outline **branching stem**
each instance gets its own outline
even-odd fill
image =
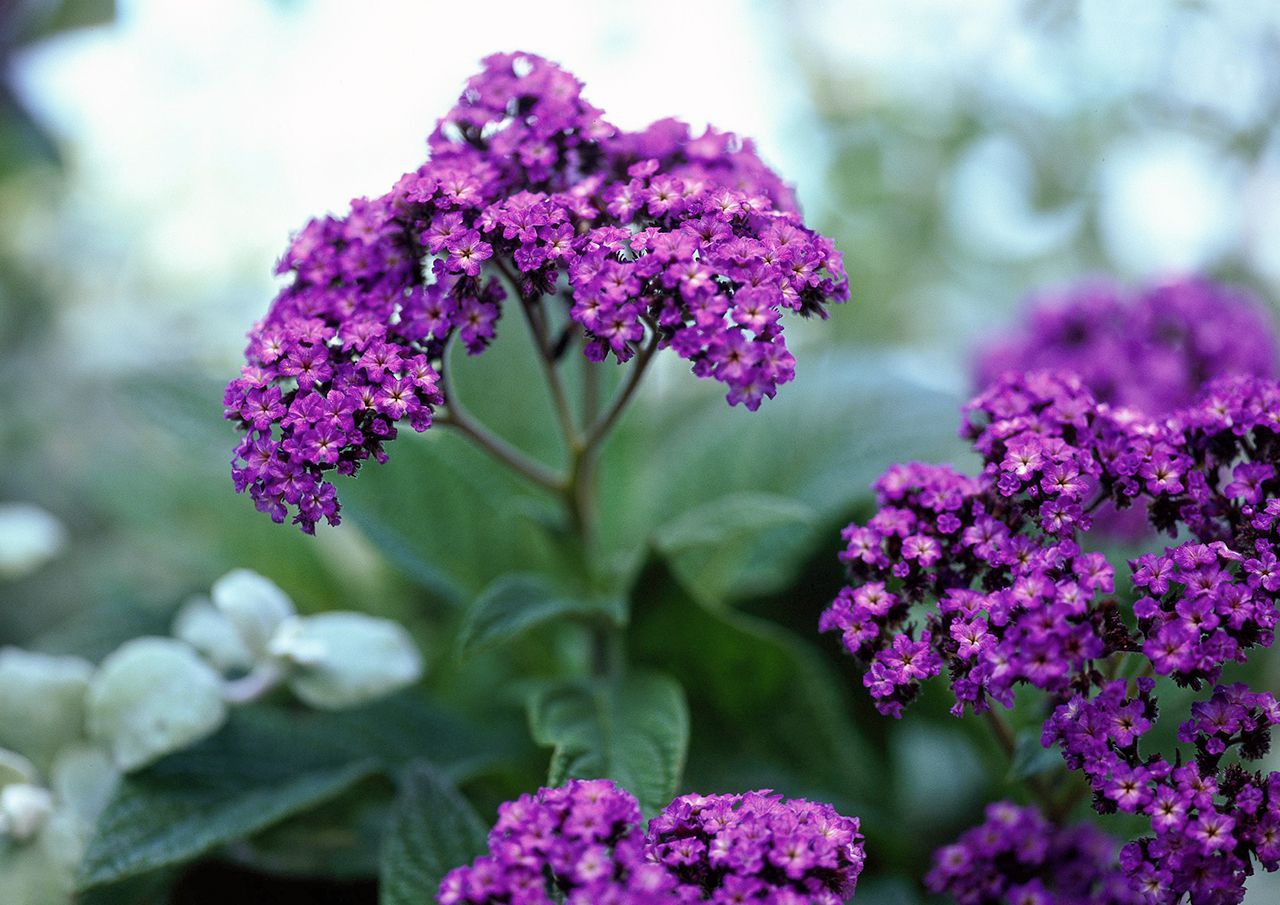
[[[611,403],[609,408],[592,426],[587,433],[585,444],[589,450],[604,438],[626,408],[634,394],[660,342],[660,332],[653,328],[647,343],[642,346],[630,368],[621,388]]]
[[[448,373],[448,348],[441,360],[441,376],[446,395],[446,411],[435,414],[434,423],[456,429],[492,457],[529,481],[554,493],[561,494],[568,485],[567,480],[543,464],[531,458],[499,436],[488,429],[470,414],[461,401]]]
[[[1058,799],[1041,776],[1035,775],[1024,778],[1024,782],[1028,789],[1039,802],[1047,817],[1056,824],[1061,822],[1079,800],[1078,790],[1073,790],[1072,794],[1064,799]],[[1002,716],[993,709],[988,709],[984,715],[998,743],[1012,764],[1016,755],[1017,743],[1013,730]]]
[[[569,337],[569,333],[552,344],[544,310],[521,293],[519,281],[507,261],[495,256],[491,262],[518,298],[563,435],[569,459],[566,474],[559,474],[516,448],[475,419],[461,403],[447,375],[447,351],[441,365],[442,383],[448,396],[446,406],[436,417],[436,423],[454,428],[502,464],[533,483],[557,495],[563,502],[571,530],[581,551],[583,574],[594,584],[597,503],[596,496],[596,473],[601,446],[631,401],[660,342],[662,334],[657,324],[645,318],[649,333],[611,403],[600,413],[599,364],[587,362],[582,381],[581,422],[584,428],[579,432],[557,365],[558,352]],[[622,643],[618,628],[603,621],[590,626],[590,666],[593,677],[607,680],[615,678],[623,665]]]
[[[567,447],[572,454],[582,446],[582,440],[574,423],[572,412],[563,383],[560,378],[553,355],[553,351],[541,310],[534,307],[534,303],[526,299],[520,289],[519,282],[504,261],[495,256],[495,265],[519,300],[521,309],[535,346],[537,357],[549,390],[559,425]]]

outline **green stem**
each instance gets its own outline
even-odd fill
[[[494,263],[520,301],[520,306],[537,352],[537,357],[550,392],[558,421],[566,444],[572,454],[583,444],[574,423],[571,409],[565,389],[559,375],[540,310],[535,310],[533,302],[525,299],[519,288],[519,283],[505,262],[495,256]]]
[[[601,444],[629,404],[660,342],[661,334],[657,324],[645,319],[651,335],[639,350],[617,394],[603,414],[599,414],[599,364],[588,363],[583,378],[582,401],[582,434],[577,428],[548,337],[543,309],[520,293],[519,282],[507,262],[496,256],[492,263],[519,300],[556,413],[569,455],[568,473],[562,476],[532,459],[472,418],[451,392],[446,411],[437,418],[438,423],[454,427],[503,464],[507,465],[526,479],[559,495],[565,507],[572,533],[577,537],[583,573],[592,586],[598,581],[595,571],[597,501],[596,496],[596,475]],[[591,673],[598,679],[614,679],[623,667],[623,647],[620,629],[602,620],[590,626]],[[442,363],[442,380],[447,392],[452,389],[444,372],[446,364]]]
[[[502,438],[486,429],[455,402],[449,404],[449,413],[435,416],[435,424],[454,428],[466,436],[481,449],[529,481],[554,493],[562,493],[566,483],[562,477],[544,465],[528,457]]]
[[[596,446],[608,433],[625,409],[636,391],[660,341],[660,333],[655,329],[651,332],[649,340],[639,351],[634,362],[631,366],[621,388],[615,397],[606,413],[596,421],[587,432],[585,446],[590,449]]]
[[[1016,739],[1011,729],[1005,720],[993,709],[988,709],[984,715],[998,743],[1010,760],[1014,757],[1016,750]]]
[[[600,382],[601,370],[598,363],[590,361],[584,354],[581,358],[583,371],[582,376],[583,383],[582,390],[582,424],[587,425],[593,424],[598,415],[600,400]]]
[[[510,443],[488,429],[468,412],[462,403],[449,371],[449,360],[452,345],[445,349],[441,359],[440,371],[441,383],[446,396],[445,411],[437,413],[434,418],[434,424],[454,428],[495,459],[531,482],[554,493],[562,493],[567,484],[567,480],[543,464],[529,457]]]
[[[1040,776],[1029,776],[1024,781],[1028,789],[1039,802],[1047,817],[1055,823],[1060,823],[1075,803],[1069,799],[1065,802],[1059,801]],[[1000,714],[993,709],[988,709],[984,715],[998,743],[1012,764],[1016,753],[1017,743],[1013,730]]]

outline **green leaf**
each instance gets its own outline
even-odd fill
[[[65,31],[106,24],[114,20],[116,13],[116,0],[62,0],[62,2],[31,4],[26,5],[37,11],[23,26],[22,43],[53,37]]]
[[[345,753],[350,758],[374,757],[390,771],[412,760],[421,758],[430,760],[454,782],[463,782],[491,769],[499,759],[497,752],[503,748],[500,738],[486,726],[477,726],[441,708],[419,693],[407,691],[364,707],[338,712],[305,712],[292,717],[293,731],[305,733],[314,745]]]
[[[76,905],[171,905],[170,888],[175,881],[175,870],[161,870],[129,878],[119,882],[96,887],[80,894],[75,897]]]
[[[1008,776],[1010,781],[1018,782],[1056,769],[1064,765],[1061,756],[1054,748],[1045,748],[1041,742],[1041,734],[1032,729],[1018,732],[1016,744],[1010,765]]]
[[[304,878],[309,881],[360,882],[378,875],[380,852],[393,801],[394,789],[381,773],[353,785],[338,796],[315,807],[285,819],[241,842],[225,853],[240,867],[281,878]]]
[[[77,656],[93,662],[100,662],[128,641],[142,636],[163,636],[170,633],[171,614],[142,605],[131,595],[112,593],[108,595],[90,597],[66,619],[40,635],[32,642],[32,646],[52,654]]]
[[[61,159],[57,145],[33,115],[5,84],[0,84],[0,179],[5,179],[27,167],[34,165],[61,165]]]
[[[669,524],[692,509],[747,489],[807,504],[820,522],[830,521],[870,493],[870,484],[890,464],[902,460],[953,461],[968,454],[956,435],[960,400],[922,385],[899,359],[866,350],[804,356],[797,379],[755,412],[729,407],[716,389],[683,374],[673,378],[673,392],[654,398],[644,392],[607,446],[601,468],[602,544],[615,553],[640,550],[659,525]],[[676,393],[676,380],[689,382]]]
[[[391,446],[389,462],[364,468],[358,477],[340,487],[346,513],[405,575],[442,598],[458,602],[469,599],[501,574],[537,568],[553,556],[555,547],[546,530],[531,519],[511,516],[524,508],[517,502],[530,491],[459,436],[447,434],[444,428],[434,428],[423,436],[404,436]]]
[[[499,577],[512,572],[545,572],[558,557],[557,540],[538,514],[559,500],[519,478],[449,428],[439,424],[418,437],[405,432],[388,448],[389,462],[366,466],[355,480],[338,484],[346,514],[406,576],[443,598],[462,605]],[[481,357],[450,352],[450,392],[458,395],[473,416],[529,455],[554,468],[563,462],[563,452],[547,392],[527,332],[516,319],[501,329],[491,349]]]
[[[401,778],[400,789],[382,851],[379,889],[381,905],[420,905],[434,900],[441,881],[448,871],[471,861],[486,849],[486,829],[472,807],[434,767],[423,761],[416,761],[406,768]]]
[[[530,727],[536,743],[554,748],[547,783],[556,787],[571,778],[611,778],[636,796],[645,812],[651,815],[670,802],[681,780],[689,739],[689,714],[683,690],[669,677],[656,673],[634,672],[616,681],[576,682],[554,686],[536,693],[529,702]]]
[[[222,732],[198,746],[165,759],[146,770],[126,778],[102,816],[82,866],[81,888],[89,888],[195,858],[221,845],[250,835],[280,820],[332,798],[378,769],[377,759],[352,760],[348,754],[323,746],[323,739],[268,711],[245,710],[235,714]]]
[[[346,792],[364,777],[394,770],[416,758],[429,758],[451,782],[468,780],[493,766],[497,745],[492,735],[446,713],[420,695],[406,692],[369,706],[341,712],[287,711],[255,706],[235,712],[220,734],[126,779],[99,822],[99,833],[91,844],[82,875],[82,885],[95,887],[163,866],[187,861],[227,842],[247,836]]]
[[[767,593],[783,586],[814,540],[818,516],[813,507],[797,500],[775,494],[739,491],[690,510],[659,528],[654,536],[654,547],[666,556],[676,577],[703,604],[718,605],[733,597]]]
[[[557,619],[571,617],[603,619],[615,626],[622,627],[627,619],[625,601],[615,598],[599,600],[582,598],[562,591],[538,575],[515,574],[502,577],[490,584],[471,606],[459,633],[458,645],[461,653],[468,654],[507,643],[535,628]]]
[[[788,794],[830,801],[853,811],[887,795],[887,769],[854,720],[853,680],[842,676],[826,662],[814,641],[808,641],[779,625],[734,610],[709,608],[698,604],[672,575],[662,560],[654,559],[643,569],[633,589],[632,622],[628,635],[629,662],[663,667],[687,690],[692,714],[698,729],[690,747],[688,770],[689,784],[707,788],[775,788]]]

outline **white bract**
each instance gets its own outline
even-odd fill
[[[322,640],[309,636],[306,626],[311,620],[292,617],[281,623],[268,645],[268,651],[272,656],[295,666],[315,666],[322,663],[327,653],[327,647]]]
[[[120,774],[107,751],[101,747],[86,742],[66,749],[60,753],[53,766],[51,774],[51,786],[60,808],[64,806],[73,812],[87,830],[92,828],[110,800],[119,782]]]
[[[172,632],[175,637],[188,643],[198,651],[220,672],[246,671],[254,665],[254,657],[235,623],[205,597],[196,597],[187,602],[179,611],[173,623]]]
[[[76,657],[54,656],[7,647],[0,650],[0,747],[11,749],[30,759],[40,771],[48,771],[59,750],[84,736],[85,723],[85,698],[93,668],[89,662]]]
[[[7,836],[19,842],[26,842],[38,834],[53,811],[54,803],[52,793],[48,790],[30,783],[12,783],[0,789],[0,836]]]
[[[283,621],[296,615],[296,609],[290,598],[276,585],[268,579],[247,569],[236,569],[216,581],[211,590],[212,601],[217,610],[233,624],[244,644],[254,657],[260,658],[268,655],[269,643]]]
[[[365,703],[416,682],[424,672],[422,658],[407,631],[395,622],[354,612],[331,612],[302,619],[291,632],[285,649],[304,652],[305,660],[294,660],[296,667],[288,679],[289,686],[299,698],[311,706],[324,709],[340,709]]]
[[[17,577],[30,573],[58,554],[66,544],[66,530],[56,518],[40,507],[26,503],[0,503],[0,576]]]
[[[88,728],[91,736],[107,745],[117,766],[127,773],[213,734],[226,719],[222,677],[187,644],[170,638],[148,637],[128,642],[104,660],[91,682],[88,695]]]
[[[207,655],[225,673],[225,662],[248,674],[227,684],[226,698],[233,703],[245,703],[263,695],[284,681],[303,702],[321,709],[338,709],[363,704],[417,681],[423,673],[422,658],[407,632],[393,621],[346,611],[299,617],[290,598],[270,580],[249,570],[237,569],[218,580],[213,587],[211,608],[192,601],[175,622],[175,632]],[[248,665],[238,653],[241,649],[250,656]]]

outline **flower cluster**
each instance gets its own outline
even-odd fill
[[[765,902],[784,905],[838,905],[853,895],[864,858],[858,819],[841,816],[829,805],[801,800],[785,800],[777,794],[754,792],[743,795],[685,796],[677,799],[650,822],[647,843],[652,857],[685,885],[702,891],[698,899],[723,903]]]
[[[1088,677],[1088,663],[1142,645],[1160,673],[1213,681],[1222,662],[1241,659],[1248,646],[1271,644],[1277,586],[1276,531],[1280,489],[1274,465],[1280,449],[1280,383],[1253,378],[1231,378],[1211,383],[1197,404],[1158,422],[1098,403],[1074,376],[1034,373],[1007,376],[968,406],[964,431],[986,464],[978,477],[919,463],[895,466],[875,483],[879,510],[866,524],[846,527],[842,557],[854,579],[823,614],[820,630],[841,632],[847,650],[869,666],[864,681],[882,712],[897,716],[923,680],[949,670],[959,715],[967,704],[986,710],[988,697],[1011,706],[1013,686],[1020,681],[1059,695]],[[1114,569],[1101,554],[1082,552],[1079,539],[1091,526],[1091,510],[1104,503],[1145,506],[1156,526],[1171,532],[1185,526],[1202,539],[1132,563],[1134,585],[1149,592],[1134,607],[1139,636],[1128,633],[1113,602]],[[915,604],[932,604],[917,635],[910,619]]]
[[[852,895],[865,858],[857,819],[839,816],[830,806],[758,792],[741,795],[707,796],[691,795],[676,799],[642,831],[640,810],[634,798],[607,780],[573,781],[560,788],[544,789],[503,805],[489,839],[490,853],[448,873],[439,890],[440,905],[496,903],[551,905],[555,893],[572,905],[642,905],[689,902],[839,905]]]
[[[1138,741],[1156,719],[1153,679],[1141,679],[1136,696],[1121,681],[1108,683],[1099,665],[1118,670],[1123,656],[1139,660],[1137,669],[1196,690],[1218,682],[1225,664],[1244,661],[1250,649],[1272,645],[1280,602],[1280,476],[1280,382],[1252,377],[1221,378],[1206,385],[1195,403],[1158,420],[1096,401],[1077,377],[1050,373],[1007,374],[968,406],[963,431],[985,463],[979,476],[969,477],[944,467],[915,464],[892,467],[875,485],[880,509],[867,523],[846,528],[844,558],[853,581],[823,614],[820,629],[840,631],[846,648],[868,667],[863,680],[881,712],[899,717],[924,680],[948,671],[957,713],[987,710],[991,699],[1011,707],[1017,683],[1047,691],[1059,707],[1044,729],[1044,745],[1061,745],[1068,766],[1089,778],[1099,810],[1127,810],[1151,815],[1155,835],[1126,849],[1122,862],[1153,902],[1235,902],[1252,858],[1272,870],[1276,863],[1272,779],[1218,763],[1229,747],[1248,760],[1264,753],[1278,712],[1274,700],[1239,687],[1213,687],[1210,698],[1196,703],[1179,739],[1198,750],[1191,765],[1139,750]],[[1082,551],[1094,510],[1101,504],[1142,507],[1156,528],[1192,538],[1128,564],[1136,599],[1130,610],[1114,597],[1114,570],[1102,554]],[[1178,811],[1180,822],[1162,825],[1151,808],[1156,796]]]
[[[1078,379],[1039,373],[1004,380],[969,405],[964,429],[986,464],[980,476],[968,477],[948,467],[917,464],[894,466],[874,484],[880,509],[866,525],[850,525],[843,534],[847,546],[841,555],[857,583],[845,588],[822,616],[821,631],[840,630],[847,649],[869,667],[863,679],[882,713],[898,716],[924,680],[949,669],[958,716],[967,705],[986,711],[990,697],[1010,707],[1015,684],[1024,683],[1062,694],[1087,663],[1103,655],[1110,626],[1099,602],[1114,589],[1114,570],[1099,553],[1083,553],[1074,536],[1091,522],[1088,512],[1097,499],[1124,499],[1154,487],[1155,477],[1144,482],[1143,471],[1158,472],[1171,450],[1152,425],[1123,417],[1096,403]],[[917,636],[911,625],[912,605],[935,602]]]
[[[638,827],[642,817],[636,799],[607,780],[573,781],[560,788],[545,788],[502,805],[489,838],[490,853],[476,859],[471,865],[455,868],[443,879],[438,896],[440,904],[507,902],[517,905],[552,904],[547,875],[566,901],[575,905],[611,901],[645,901],[639,893],[648,892],[653,903],[667,901],[677,883],[659,867],[645,862],[642,835]]]
[[[1256,557],[1246,559],[1220,541],[1206,544],[1188,542],[1159,554],[1145,554],[1134,561],[1133,584],[1143,594],[1133,606],[1143,653],[1155,675],[1172,675],[1179,684],[1198,686],[1204,682],[1217,682],[1224,663],[1245,661],[1248,649],[1257,645],[1271,647],[1277,618],[1276,601],[1280,585],[1275,553],[1263,543]]]
[[[1195,756],[1184,763],[1140,750],[1143,737],[1153,727],[1157,714],[1153,678],[1139,678],[1132,696],[1125,681],[1108,682],[1091,699],[1080,695],[1057,707],[1044,728],[1044,745],[1060,744],[1069,767],[1083,772],[1093,788],[1095,808],[1103,813],[1118,811],[1148,816],[1153,834],[1126,845],[1120,860],[1148,902],[1172,903],[1189,894],[1192,902],[1215,905],[1239,902],[1253,857],[1268,870],[1280,868],[1280,772],[1265,776],[1222,761],[1227,748],[1235,746],[1243,759],[1260,759],[1269,748],[1270,727],[1280,722],[1280,706],[1271,694],[1249,692],[1243,684],[1216,687],[1210,699],[1193,704],[1190,718],[1179,727],[1179,742],[1194,746]]]
[[[975,368],[979,386],[988,386],[1004,372],[1043,369],[1068,370],[1077,373],[1101,402],[1137,408],[1151,415],[1161,415],[1190,404],[1205,381],[1221,375],[1275,376],[1278,357],[1274,326],[1263,304],[1246,290],[1195,276],[1159,282],[1133,290],[1100,280],[1072,286],[1036,299],[1016,333],[993,344],[978,357]]]
[[[429,139],[430,159],[380,198],[355,200],[346,216],[314,220],[297,235],[278,268],[292,278],[251,333],[246,366],[225,392],[226,415],[246,432],[232,463],[237,490],[249,490],[259,508],[281,522],[293,507],[294,521],[309,533],[322,518],[336,524],[340,507],[326,473],[352,474],[370,457],[380,461],[402,421],[420,432],[431,425],[433,409],[447,402],[449,388],[441,373],[446,347],[455,340],[477,355],[493,340],[504,302],[512,296],[527,317],[542,355],[553,358],[579,333],[587,357],[621,361],[668,346],[692,364],[693,373],[725,384],[729,401],[753,409],[795,375],[779,322],[782,311],[824,315],[826,304],[848,298],[847,280],[832,241],[804,227],[791,193],[760,160],[750,143],[711,128],[695,136],[686,124],[666,119],[634,134],[614,128],[581,95],[581,83],[554,64],[529,54],[492,55]]]
[[[924,880],[930,891],[949,894],[959,905],[1137,905],[1144,902],[1118,864],[1119,843],[1086,823],[1063,829],[1055,826],[1035,809],[999,801],[986,807],[986,820],[934,854],[934,866]]]

